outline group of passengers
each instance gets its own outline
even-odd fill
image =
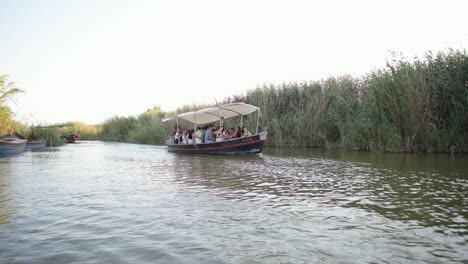
[[[198,127],[196,130],[192,129],[188,130],[175,126],[172,131],[173,135],[173,140],[174,144],[195,144],[208,143],[219,142],[232,139],[243,137],[251,136],[251,132],[245,127],[241,128],[237,127],[227,129],[221,126],[214,127],[212,124],[202,127]]]

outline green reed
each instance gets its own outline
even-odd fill
[[[64,145],[65,142],[62,136],[62,133],[60,128],[56,127],[48,127],[44,128],[31,128],[28,134],[28,140],[45,139],[47,143],[47,146],[60,146]]]
[[[354,77],[347,75],[317,81],[276,84],[265,84],[249,91],[244,95],[235,95],[226,99],[221,103],[238,102],[246,102],[258,106],[262,111],[260,129],[268,128],[268,146],[306,147],[317,147],[389,152],[466,152],[468,147],[468,57],[465,51],[448,50],[434,54],[430,52],[421,58],[410,60],[395,57],[387,63],[387,68],[374,71],[360,77]],[[90,137],[113,141],[155,144],[163,144],[174,122],[162,123],[161,118],[169,116],[175,116],[175,112],[167,113],[156,107],[138,116],[122,117],[114,116],[89,133]],[[257,117],[250,116],[243,119],[243,124],[254,132]],[[196,110],[210,105],[181,106],[176,113]],[[238,126],[241,120],[226,120],[227,126]],[[189,130],[192,125],[181,123]]]
[[[276,85],[266,84],[250,91],[245,95],[227,101],[243,101],[259,106],[263,112],[261,123],[262,127],[268,127],[269,135],[268,145],[274,146],[340,148],[357,150],[411,152],[418,151],[467,151],[468,135],[468,60],[466,52],[449,50],[448,52],[434,54],[428,53],[422,58],[418,58],[411,62],[404,59],[396,59],[388,64],[386,69],[374,71],[362,77],[343,76],[319,81],[298,83],[293,82]]]
[[[146,144],[160,144],[164,143],[165,134],[164,125],[161,121],[166,114],[166,113],[162,111],[160,107],[156,107],[150,109],[136,117],[135,116],[123,117],[115,116],[107,120],[100,125],[99,131],[97,134],[97,138],[102,140],[120,142],[126,142]]]

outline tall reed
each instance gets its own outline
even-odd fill
[[[136,117],[132,116],[128,117],[122,117],[116,116],[106,120],[101,126],[101,130],[97,136],[100,139],[109,141],[138,143],[147,144],[160,144],[164,143],[165,134],[164,129],[164,125],[160,120],[167,114],[162,111],[160,107],[155,107],[150,109]]]
[[[411,61],[400,59],[389,62],[386,69],[374,71],[360,78],[345,76],[312,82],[274,84],[266,84],[228,101],[242,101],[259,106],[263,111],[261,124],[270,131],[268,145],[273,146],[343,148],[348,149],[378,151],[443,151],[467,151],[468,131],[468,57],[465,51],[457,51],[449,50],[448,52],[428,53],[422,58]]]
[[[269,129],[268,146],[308,147],[340,148],[344,149],[391,152],[451,152],[468,150],[468,57],[465,51],[448,50],[434,54],[430,52],[421,58],[410,60],[396,57],[387,63],[386,69],[376,70],[360,77],[346,75],[318,81],[284,83],[280,84],[264,84],[242,95],[235,95],[225,99],[222,103],[237,102],[246,102],[260,107],[262,111],[260,127]],[[105,140],[140,143],[161,144],[170,129],[167,124],[161,123],[161,118],[175,115],[175,112],[166,113],[159,108],[154,108],[136,117],[112,117],[101,124],[96,137]],[[176,113],[197,110],[208,105],[192,105],[179,108]],[[256,118],[247,117],[242,121],[251,129],[255,128]],[[238,125],[240,120],[228,121],[228,126]]]

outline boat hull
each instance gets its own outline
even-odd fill
[[[44,141],[31,142],[27,142],[26,146],[26,150],[30,150],[46,147],[46,143],[47,143],[44,139]]]
[[[259,134],[253,136],[234,139],[229,140],[220,142],[209,143],[195,144],[168,144],[168,151],[174,153],[197,154],[225,155],[236,154],[257,154],[261,153],[263,146],[266,141],[266,135]]]
[[[75,143],[77,139],[78,141],[80,138],[80,136],[77,132],[76,134],[72,134],[67,136],[63,136],[64,140],[65,138],[66,143]]]
[[[26,145],[26,140],[21,139],[17,139],[5,138],[0,140],[0,154],[15,154],[20,153],[25,151]]]

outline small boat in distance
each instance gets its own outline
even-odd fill
[[[27,140],[25,139],[20,138],[14,135],[8,135],[0,139],[0,154],[15,154],[19,153],[24,152],[26,145]]]
[[[32,150],[46,147],[47,143],[48,142],[44,139],[42,139],[38,140],[28,141],[26,144],[26,150]]]
[[[80,134],[76,133],[74,134],[72,134],[67,136],[63,136],[63,137],[67,143],[75,143],[75,141],[80,139],[80,137],[81,139]]]
[[[264,144],[267,138],[267,132],[265,131],[259,133],[259,125],[260,109],[257,107],[252,105],[238,102],[240,103],[232,103],[210,108],[203,109],[196,111],[183,113],[179,114],[175,117],[163,120],[166,121],[176,119],[178,128],[178,118],[192,123],[194,129],[196,130],[198,126],[213,123],[219,121],[221,127],[223,124],[224,120],[240,117],[242,128],[242,118],[247,115],[257,112],[257,122],[255,134],[248,136],[234,138],[216,142],[202,143],[197,143],[195,139],[193,144],[175,144],[174,141],[168,142],[168,151],[175,153],[198,154],[257,154],[261,153]]]

